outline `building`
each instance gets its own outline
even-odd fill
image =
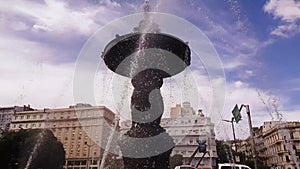
[[[184,102],[181,108],[181,104],[176,104],[176,106],[175,107],[171,107],[170,116],[170,118],[187,117],[191,116],[195,116],[196,115],[195,111],[191,106],[189,102]]]
[[[12,126],[11,130],[30,129],[38,128],[45,129],[50,129],[58,140],[63,144],[66,154],[66,158],[65,169],[83,169],[87,168],[94,169],[98,169],[107,143],[113,128],[116,126],[116,130],[119,130],[118,124],[115,124],[115,114],[107,108],[103,106],[98,106],[94,107],[86,104],[78,104],[75,106],[70,106],[69,108],[55,109],[49,109],[21,112],[17,112],[14,116],[12,122],[11,121]]]
[[[295,169],[299,166],[300,148],[300,122],[281,122],[275,121],[273,122],[264,122],[263,129],[263,134],[262,136],[264,141],[266,160],[266,164],[270,167],[284,169]]]
[[[260,127],[254,130],[255,136],[254,138],[255,142],[255,146],[256,154],[258,158],[262,163],[271,168],[282,169],[296,169],[299,164],[300,152],[300,122],[288,122],[272,121],[270,122],[264,122],[263,126]],[[245,140],[239,148],[238,151],[246,154],[246,156],[251,157],[252,155],[251,147],[249,139]]]
[[[0,130],[3,131],[8,131],[10,129],[11,125],[10,125],[12,117],[16,112],[25,111],[29,111],[34,109],[30,108],[30,105],[26,106],[24,104],[23,108],[22,106],[5,107],[0,107]]]
[[[217,155],[215,138],[214,125],[211,121],[209,117],[204,116],[200,109],[197,115],[194,110],[191,106],[189,102],[184,102],[182,107],[179,103],[175,107],[171,107],[170,118],[163,118],[161,121],[161,126],[165,128],[167,132],[173,139],[176,145],[172,152],[171,156],[177,154],[181,154],[184,159],[183,163],[188,164],[191,157],[195,150],[197,149],[199,140],[206,140],[207,146],[207,150],[210,154],[206,154],[204,158],[199,167],[208,168],[213,168],[216,164]],[[130,129],[131,125],[131,121],[125,121],[121,123],[121,131],[124,133]],[[192,165],[196,165],[200,159],[203,153],[197,153],[193,161],[192,160]]]

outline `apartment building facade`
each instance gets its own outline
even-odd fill
[[[254,130],[255,136],[254,138],[255,142],[255,146],[256,154],[261,161],[267,166],[273,169],[295,169],[299,167],[300,149],[300,122],[288,122],[273,121],[269,122],[264,122],[263,126],[258,129]],[[251,157],[252,155],[252,151],[250,143],[247,138],[239,148],[238,151],[246,154],[246,156]]]
[[[115,114],[107,108],[103,106],[92,106],[85,104],[78,104],[69,108],[55,109],[48,109],[33,111],[19,112],[15,114],[11,122],[12,127],[11,130],[30,129],[38,128],[51,130],[56,138],[62,143],[66,154],[66,162],[64,168],[67,169],[98,169],[100,165],[107,142],[114,127],[119,130],[118,124],[115,124]],[[113,137],[117,137],[115,134]]]
[[[216,148],[215,134],[214,129],[214,125],[209,117],[204,116],[201,110],[197,113],[191,106],[189,102],[184,102],[182,106],[178,104],[174,107],[171,108],[170,114],[170,118],[163,118],[161,121],[161,126],[165,128],[167,133],[171,136],[176,144],[172,152],[171,156],[178,154],[183,155],[183,164],[188,164],[194,151],[197,149],[199,140],[206,140],[208,154],[205,155],[199,167],[206,168],[212,168],[216,166],[217,153]],[[130,129],[131,125],[131,121],[125,121],[121,123],[121,132],[124,133]],[[195,166],[198,162],[203,154],[198,152],[193,160],[191,164]]]
[[[266,147],[265,152],[266,160],[266,164],[270,167],[281,169],[295,169],[299,167],[300,149],[300,122],[278,122],[265,122],[263,126],[263,134],[264,146]]]
[[[0,107],[0,128],[1,132],[5,131],[4,132],[9,130],[11,126],[10,123],[11,125],[12,116],[17,112],[26,111],[30,111],[34,109],[30,108],[30,105],[26,106],[25,104],[24,106],[20,106],[4,107]]]

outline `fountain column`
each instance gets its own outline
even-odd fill
[[[187,43],[171,35],[161,33],[157,24],[149,21],[149,8],[145,8],[145,19],[141,21],[139,27],[134,28],[134,33],[130,33],[122,36],[118,36],[105,47],[102,57],[109,69],[118,74],[132,79],[131,82],[134,88],[131,98],[131,105],[132,125],[130,129],[119,141],[119,145],[123,157],[124,169],[169,169],[169,158],[175,145],[172,138],[166,133],[165,129],[160,126],[161,118],[164,111],[163,99],[160,90],[163,84],[163,78],[167,78],[175,75],[183,71],[186,67],[190,65],[190,50]]]
[[[163,83],[163,77],[160,71],[153,69],[149,69],[138,73],[137,75],[133,77],[132,82],[134,89],[132,96],[131,103],[132,113],[132,127],[120,141],[120,146],[122,153],[125,157],[123,157],[124,165],[124,169],[132,169],[136,168],[147,169],[169,169],[169,157],[172,151],[172,149],[162,153],[156,153],[156,156],[151,156],[147,157],[148,152],[150,154],[162,151],[159,149],[155,149],[163,145],[170,145],[174,146],[173,140],[160,125],[160,121],[163,113],[163,100],[160,92],[160,88]],[[153,141],[148,141],[148,137],[153,137],[161,135],[163,139],[159,142]],[[139,156],[144,156],[142,155],[146,155],[146,157],[139,158]],[[132,156],[137,156],[133,158],[125,155]]]

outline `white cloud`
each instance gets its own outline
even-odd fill
[[[47,107],[65,107],[73,103],[72,92],[72,79],[74,68],[74,64],[69,64],[51,65],[44,61],[49,58],[53,58],[55,54],[54,49],[46,44],[27,41],[15,34],[6,35],[0,34],[3,38],[0,42],[0,59],[4,62],[0,62],[0,92],[1,96],[0,101],[1,105],[30,104],[34,107],[42,108]],[[33,30],[37,38],[44,31],[59,35],[71,34],[75,36],[84,35],[90,35],[95,29],[119,16],[119,13],[103,6],[75,9],[62,1],[51,0],[46,0],[45,3],[37,3],[33,1],[24,1],[12,0],[2,4],[0,10],[5,16],[0,18],[1,25],[9,24],[11,28],[17,31],[28,30]],[[261,125],[262,120],[270,120],[271,118],[259,97],[256,90],[246,83],[242,81],[228,82],[227,86],[224,112],[213,112],[209,112],[210,104],[212,100],[212,91],[210,82],[207,76],[201,72],[193,72],[198,92],[197,99],[190,98],[195,109],[202,108],[207,115],[211,113],[218,116],[222,113],[222,118],[227,119],[231,119],[231,110],[235,104],[250,104],[253,115],[253,122],[255,126]],[[221,50],[224,58],[228,56],[224,66],[226,70],[235,70],[246,64],[258,50],[259,42],[253,37],[239,33],[236,33],[237,29],[230,24],[219,25],[206,18],[213,28],[212,32],[207,32],[212,38],[219,38],[219,43],[214,44]],[[165,110],[168,111],[170,107],[185,100],[183,96],[182,88],[182,77],[173,77],[173,82],[179,81],[171,88],[169,83],[165,83],[162,91],[165,101]],[[111,85],[108,77],[100,76],[95,86],[99,91],[98,95],[100,99],[98,103],[105,103],[113,104],[113,100],[106,89]],[[217,120],[216,125],[221,137],[225,137],[223,131],[228,125]],[[241,122],[237,128],[237,133],[241,135],[246,129],[247,123],[246,119]],[[175,1],[161,1],[159,6],[170,9],[174,5]],[[29,20],[29,23],[16,20],[12,23],[9,17],[6,16],[22,16],[24,20]],[[119,4],[109,0],[104,1],[109,7],[120,8]],[[285,16],[286,20],[291,20],[296,17],[293,13],[289,16]],[[251,70],[245,70],[249,77],[255,73]],[[263,91],[263,95],[268,95],[268,91]],[[129,102],[124,102],[128,107],[129,111]],[[271,12],[274,8],[273,6],[269,7]],[[241,27],[241,21],[236,26]],[[129,91],[128,97],[131,97],[131,91]],[[3,24],[3,20],[8,21]]]
[[[71,7],[66,3],[62,1],[52,0],[45,0],[45,3],[37,3],[33,1],[23,1],[13,0],[6,3],[0,7],[0,11],[5,12],[6,15],[15,16],[20,16],[24,17],[33,22],[33,29],[36,30],[53,31],[60,34],[69,33],[77,33],[85,35],[89,35],[92,33],[103,24],[108,22],[120,15],[118,12],[109,9],[103,6],[94,7],[96,6],[88,6],[84,8],[76,9]],[[113,6],[118,6],[118,4],[114,2],[108,1],[108,5]]]
[[[52,65],[44,62],[45,59],[53,55],[52,51],[48,48],[40,44],[6,36],[5,39],[0,40],[0,49],[1,51],[0,58],[3,62],[0,62],[0,77],[1,81],[0,86],[0,92],[2,97],[0,98],[1,106],[14,105],[30,104],[34,107],[42,108],[52,106],[52,107],[69,105],[72,101],[71,85],[70,87],[73,70],[73,65],[71,64]]]
[[[222,119],[229,120],[233,117],[231,112],[235,104],[241,105],[244,104],[250,105],[251,115],[253,126],[261,126],[264,121],[268,121],[272,120],[272,117],[274,113],[274,109],[269,105],[271,101],[264,98],[278,97],[280,96],[271,96],[268,91],[261,91],[258,93],[257,89],[253,88],[248,84],[244,82],[240,81],[233,82],[227,82],[227,86],[225,104],[224,111],[222,114]],[[248,137],[249,133],[248,120],[245,109],[242,109],[242,121],[235,125],[237,138],[243,139]],[[216,126],[216,130],[219,138],[226,139],[233,138],[232,133],[231,127],[230,123],[220,121]],[[266,100],[265,103],[261,99]],[[269,111],[265,108],[268,107]]]
[[[265,4],[264,9],[264,11],[268,13],[273,15],[275,18],[279,18],[284,21],[289,22],[294,22],[299,19],[300,19],[300,2],[296,0],[270,0]]]
[[[25,24],[26,23],[19,21],[15,21],[17,22],[12,22],[11,24],[11,28],[17,31],[21,31],[26,30],[30,27],[29,26]]]
[[[277,36],[286,38],[291,37],[299,33],[300,33],[300,26],[296,24],[292,23],[291,24],[285,25],[281,25],[276,28],[276,29],[271,32],[271,35],[275,35]]]
[[[245,73],[245,75],[249,77],[254,76],[254,72],[251,70],[246,70]]]
[[[300,28],[298,24],[297,23],[300,19],[300,2],[296,0],[268,0],[264,6],[264,11],[274,16],[275,19],[280,19],[283,23],[276,28],[271,32],[271,35],[273,35],[286,38],[291,37],[299,33],[300,33]]]
[[[236,70],[242,66],[246,65],[240,60],[236,59],[234,60],[224,60],[223,65],[225,70],[228,71],[232,71]]]
[[[30,1],[13,0],[5,3],[0,6],[0,29],[4,31],[0,32],[1,39],[0,42],[0,58],[3,62],[0,62],[0,89],[1,99],[0,97],[1,106],[30,104],[35,108],[41,108],[48,107],[52,108],[59,107],[65,107],[73,103],[72,92],[72,82],[74,67],[74,63],[58,63],[53,61],[60,57],[76,57],[77,53],[72,51],[79,50],[81,46],[76,44],[79,42],[69,41],[72,38],[78,41],[79,38],[86,37],[86,38],[98,28],[120,15],[118,12],[111,10],[107,7],[102,5],[97,6],[87,5],[83,7],[77,8],[63,1],[51,0],[47,0],[42,2]],[[106,5],[117,7],[116,3],[110,3]],[[69,58],[60,58],[63,60]],[[68,36],[73,37],[68,39]]]
[[[108,6],[115,7],[121,7],[121,5],[115,1],[111,0],[104,0],[104,2],[102,2]]]
[[[235,87],[237,88],[241,88],[245,86],[246,84],[241,81],[238,81],[234,82]]]

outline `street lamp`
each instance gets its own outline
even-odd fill
[[[87,159],[86,164],[86,168],[89,169],[90,163],[89,165],[90,159],[89,161],[90,153],[90,147],[91,147],[95,144],[88,144],[87,140],[85,143],[85,145],[89,146],[88,147]]]
[[[241,113],[240,115],[241,110],[243,107],[246,108],[246,114],[247,112],[249,126],[250,134],[251,141],[252,153],[254,159],[254,163],[255,169],[258,169],[257,162],[256,152],[255,148],[254,133],[252,126],[252,124],[250,112],[250,106],[248,105],[244,105],[243,103],[239,109],[237,105],[236,105],[232,111],[233,116],[234,116],[233,118],[235,119],[236,123],[240,120],[241,120]]]
[[[231,119],[233,120],[223,120],[225,119],[221,120],[227,122],[231,123],[233,134],[234,141],[233,139],[233,141],[235,146],[235,150],[237,151],[236,140],[236,138],[234,126],[234,118]]]

